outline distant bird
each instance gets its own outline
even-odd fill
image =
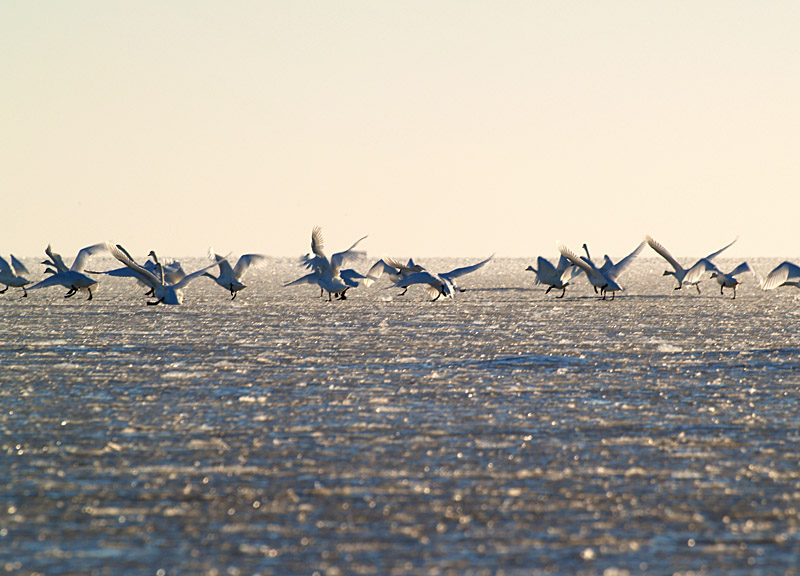
[[[553,288],[562,290],[562,294],[556,298],[564,298],[566,288],[569,284],[569,281],[581,272],[581,268],[573,266],[565,256],[561,255],[556,266],[540,255],[537,260],[538,270],[532,266],[528,266],[525,270],[534,272],[535,276],[535,284],[543,284],[548,286],[545,294],[549,293]]]
[[[800,289],[800,266],[788,261],[784,261],[773,269],[765,278],[761,278],[753,269],[754,273],[759,280],[762,290],[767,291],[783,286],[792,286]]]
[[[342,270],[343,265],[359,261],[365,257],[366,253],[362,251],[355,251],[356,246],[367,237],[365,236],[359,239],[345,251],[333,254],[329,259],[324,250],[324,242],[321,227],[315,227],[312,231],[312,253],[301,258],[301,264],[312,271],[308,274],[284,285],[286,287],[305,283],[319,285],[322,294],[327,291],[329,303],[334,295],[341,300],[345,300],[347,290],[358,283],[355,275]]]
[[[215,276],[207,271],[203,275],[212,279],[219,285],[229,291],[232,297],[231,300],[235,299],[238,292],[247,286],[243,285],[243,280],[250,267],[262,267],[266,261],[266,256],[259,254],[246,254],[241,256],[237,262],[235,268],[230,265],[226,258],[219,255],[210,250],[208,255],[216,261],[219,268],[219,275]]]
[[[109,242],[106,247],[115,258],[134,271],[145,284],[151,288],[154,301],[147,301],[146,305],[157,305],[162,303],[169,305],[181,305],[184,299],[183,289],[192,281],[200,276],[209,269],[218,264],[214,263],[183,277],[177,283],[172,283],[167,280],[163,267],[153,272],[136,263],[121,245],[115,245]]]
[[[441,296],[453,298],[457,291],[462,292],[466,291],[466,288],[461,288],[457,285],[455,279],[473,272],[487,264],[494,256],[488,258],[470,266],[458,268],[445,273],[435,274],[423,269],[422,271],[411,273],[401,277],[393,286],[406,289],[399,295],[404,295],[409,286],[417,284],[427,285],[426,289],[430,296],[433,297],[432,301],[438,300]]]
[[[596,291],[602,295],[602,300],[606,299],[607,292],[612,292],[612,301],[617,291],[622,291],[623,289],[614,279],[596,267],[592,261],[588,258],[578,256],[562,244],[558,244],[559,252],[570,262],[584,271],[589,281]]]
[[[49,277],[27,288],[28,291],[46,287],[58,285],[68,288],[65,298],[69,298],[79,291],[87,291],[89,295],[88,300],[92,300],[93,296],[91,288],[98,283],[83,273],[86,264],[90,256],[106,251],[107,246],[103,243],[86,247],[79,251],[71,267],[68,268],[59,254],[53,252],[49,244],[45,252],[50,259],[41,262],[47,266],[46,272],[52,274]]]
[[[0,290],[0,294],[4,294],[11,287],[18,287],[23,289],[23,297],[27,297],[26,285],[32,282],[22,275],[30,273],[25,265],[12,254],[11,257],[11,266],[5,259],[0,256],[0,284],[4,284],[7,288]]]
[[[695,262],[691,267],[687,268],[682,267],[670,253],[658,242],[648,235],[646,238],[647,244],[660,255],[672,266],[673,270],[668,270],[664,271],[663,275],[673,275],[679,284],[674,289],[676,290],[681,289],[683,285],[692,285],[696,287],[698,294],[700,293],[699,284],[704,272],[714,269],[713,259],[736,242],[736,239],[727,245],[713,253]]]
[[[743,262],[730,272],[726,273],[722,272],[715,266],[711,276],[720,284],[720,294],[723,295],[724,288],[732,288],[733,290],[732,300],[736,298],[736,287],[741,282],[735,277],[744,272],[751,271],[751,268],[747,262]]]

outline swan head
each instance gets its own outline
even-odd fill
[[[674,271],[666,270],[663,272],[663,276],[673,275],[674,277]]]
[[[531,271],[535,273],[536,271],[536,269],[532,267],[534,266],[529,265],[525,270],[527,271]]]
[[[710,278],[717,278],[719,276],[717,272],[712,272],[712,275],[711,273]]]

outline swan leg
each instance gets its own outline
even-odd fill
[[[545,292],[545,294],[547,294],[552,290],[554,286],[550,285]]]
[[[28,294],[26,289],[23,285],[22,290],[23,288],[23,298],[28,296]]]
[[[346,287],[339,295],[339,299],[342,300],[347,300],[346,293],[349,288],[350,287]]]
[[[404,291],[397,296],[401,296],[405,295],[408,289],[408,287],[406,287],[402,290]]]
[[[74,295],[77,291],[78,290],[73,287],[71,287],[67,293],[64,297],[64,298],[68,298]]]
[[[89,298],[88,296],[87,301],[89,301],[93,299],[93,295],[91,289],[89,288],[87,288],[87,290],[89,293]]]
[[[147,296],[145,297],[154,296],[154,288],[151,288],[151,289],[143,295]]]
[[[736,285],[734,285],[733,288],[733,295],[732,299],[735,299],[736,297]]]
[[[564,298],[566,289],[566,287],[565,287],[563,288],[562,289],[562,293],[559,297],[558,295],[557,298]]]
[[[234,289],[233,284],[230,284],[230,291],[232,298],[232,300],[235,299],[236,295],[236,291]]]
[[[161,298],[155,301],[147,301],[146,304],[152,306],[158,305],[159,304],[163,302],[164,298]]]
[[[615,299],[615,297],[616,291],[612,291],[612,296],[611,300],[614,301]]]
[[[723,295],[724,285],[720,285],[720,294]]]
[[[695,284],[696,290],[697,288],[697,293],[700,294],[701,294],[701,292],[699,287],[699,283],[697,284]]]

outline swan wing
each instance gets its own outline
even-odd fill
[[[11,263],[13,268],[17,275],[29,274],[29,272],[25,265],[12,254],[11,255]]]
[[[53,286],[59,285],[63,286],[64,278],[63,273],[57,273],[51,275],[37,283],[27,287],[27,291]]]
[[[641,252],[646,244],[644,240],[629,254],[624,258],[615,264],[611,263],[611,259],[607,259],[601,271],[614,280],[621,275],[624,270],[629,267],[632,262]],[[609,264],[608,268],[606,270],[606,264]]]
[[[316,272],[311,272],[291,282],[284,284],[283,287],[292,286],[302,284],[319,284],[320,275]]]
[[[745,272],[751,271],[751,268],[748,262],[745,261],[740,264],[733,270],[727,275],[733,277],[734,277]]]
[[[791,262],[785,261],[773,269],[764,280],[762,286],[762,290],[770,290],[778,287],[787,282],[800,280],[800,267]]]
[[[58,272],[65,272],[69,270],[69,269],[64,262],[60,254],[53,252],[50,243],[45,250],[46,255],[51,259],[53,266],[55,266]]]
[[[544,283],[542,284],[553,285],[559,283],[563,272],[559,271],[558,267],[554,267],[550,261],[540,255],[537,260],[538,269],[536,275],[536,284]],[[566,264],[564,271],[571,265],[567,259],[562,256],[559,259],[563,259]],[[558,264],[562,264],[560,260]]]
[[[9,275],[13,275],[13,272],[11,267],[7,261],[1,256],[0,257],[0,273],[4,273]]]
[[[235,278],[239,280],[243,279],[250,267],[257,268],[261,268],[265,266],[267,259],[266,255],[258,254],[245,254],[240,257],[233,271]]]
[[[212,268],[219,264],[216,262],[208,265],[190,274],[186,275],[177,282],[171,285],[176,289],[181,289],[186,287],[190,282],[199,277]]]
[[[324,241],[321,227],[315,226],[312,231],[312,239],[311,243],[312,251],[315,255],[324,259],[327,260],[327,257],[324,252]]]
[[[99,253],[107,251],[106,243],[98,243],[84,248],[79,251],[70,269],[71,270],[77,272],[82,272],[84,269],[90,257]]]
[[[153,288],[163,285],[161,280],[154,274],[134,261],[125,249],[120,245],[116,245],[109,242],[106,245],[109,252],[118,260],[133,271],[148,285]]]
[[[711,254],[710,254],[704,258],[707,260],[711,260],[720,254],[735,243],[738,239],[738,237],[733,240],[733,241],[722,248]]]
[[[578,256],[563,244],[559,243],[558,245],[558,249],[561,254],[575,266],[584,271],[588,277],[599,275],[599,271],[597,269],[584,259]]]
[[[646,242],[652,249],[666,260],[673,268],[676,271],[682,270],[683,268],[675,259],[670,253],[667,249],[654,239],[648,235],[646,238]]]
[[[715,265],[709,259],[704,258],[701,259],[690,268],[687,271],[682,283],[686,284],[694,284],[699,282],[705,272],[710,271],[715,271],[719,272]]]
[[[440,275],[443,277],[449,279],[457,278],[464,275],[471,273],[479,269],[485,265],[494,258],[494,254],[486,259],[470,266],[455,269]]]
[[[404,288],[416,284],[420,284],[437,285],[443,282],[435,275],[427,271],[421,271],[401,277],[395,284],[396,287]]]

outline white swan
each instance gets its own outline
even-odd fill
[[[421,284],[427,285],[426,291],[433,297],[432,301],[436,301],[442,296],[450,298],[454,297],[456,291],[464,292],[467,289],[459,287],[456,283],[455,279],[475,271],[482,267],[492,260],[493,256],[482,261],[472,265],[455,269],[445,273],[434,274],[424,269],[420,271],[411,273],[401,277],[393,286],[405,289],[400,295],[404,295],[410,285]]]
[[[327,292],[329,303],[335,294],[338,299],[345,300],[347,290],[357,284],[355,275],[341,269],[343,265],[363,259],[367,253],[360,251],[356,251],[355,247],[367,237],[365,236],[359,239],[345,251],[333,254],[329,259],[324,252],[324,242],[321,227],[313,227],[311,244],[313,256],[308,254],[301,258],[301,263],[313,272],[284,285],[286,287],[305,283],[318,285],[322,293]],[[341,277],[345,271],[345,278]]]
[[[370,268],[365,277],[364,284],[369,286],[376,281],[385,273],[393,283],[398,282],[401,278],[410,274],[423,271],[423,267],[415,263],[410,257],[406,265],[393,258],[386,257],[379,260]]]
[[[788,261],[784,261],[773,269],[765,278],[761,278],[753,269],[754,273],[758,279],[762,290],[767,291],[783,286],[792,286],[800,289],[800,266]]]
[[[219,285],[229,291],[232,297],[231,300],[235,299],[238,292],[247,286],[243,284],[243,280],[250,267],[256,268],[264,265],[266,261],[266,256],[259,254],[246,254],[241,256],[237,262],[236,266],[232,267],[225,257],[215,254],[213,250],[209,250],[209,254],[216,262],[219,268],[219,275],[217,276],[207,272],[202,274],[212,279]]]
[[[734,289],[732,299],[735,299],[736,295],[736,288],[740,281],[735,277],[738,275],[745,272],[751,271],[751,268],[747,262],[743,262],[730,272],[724,273],[715,266],[711,276],[720,284],[720,293],[722,296],[725,287]]]
[[[589,258],[579,257],[565,246],[565,245],[558,243],[558,249],[561,254],[574,265],[578,267],[585,272],[587,278],[596,291],[602,295],[602,299],[605,300],[607,292],[611,291],[613,300],[617,291],[622,291],[623,289],[615,280],[597,268]]]
[[[158,276],[163,272],[164,276],[166,282],[173,284],[179,281],[186,275],[179,261],[168,259],[163,262],[159,260],[155,252],[151,250],[147,255],[153,258],[148,260],[141,266]],[[137,283],[143,286],[148,286],[137,272],[126,266],[106,271],[99,271],[87,270],[87,274],[100,274],[114,277],[133,278],[137,280]],[[152,296],[153,292],[151,287],[145,295]]]
[[[98,282],[82,273],[89,257],[107,249],[105,243],[101,243],[86,247],[79,251],[71,267],[68,268],[59,254],[53,252],[49,244],[45,252],[50,259],[41,262],[48,266],[46,272],[52,273],[49,277],[27,288],[28,291],[46,287],[59,285],[69,289],[64,298],[69,298],[79,291],[87,291],[89,295],[87,300],[92,300],[93,296],[92,289]]]
[[[169,283],[162,267],[155,273],[136,263],[122,246],[113,244],[109,242],[106,247],[115,258],[138,274],[139,278],[152,289],[152,294],[155,299],[154,301],[147,301],[147,305],[156,305],[161,303],[171,305],[177,305],[182,304],[184,297],[183,289],[192,281],[217,264],[213,263],[201,269],[183,277],[177,283]]]
[[[0,294],[4,294],[11,287],[18,287],[23,289],[23,297],[27,297],[26,285],[32,282],[22,275],[30,273],[21,261],[20,261],[11,253],[11,266],[5,259],[0,256],[0,284],[4,284],[7,288],[0,290]]]
[[[569,284],[571,279],[581,272],[580,268],[573,266],[565,256],[561,255],[556,266],[540,255],[537,260],[538,270],[532,266],[528,266],[525,270],[534,272],[535,276],[535,284],[543,284],[548,286],[545,294],[549,293],[553,288],[562,290],[562,294],[556,298],[564,298],[566,288]]]
[[[690,268],[683,268],[669,252],[666,248],[648,235],[646,238],[647,244],[660,255],[672,266],[673,270],[668,270],[664,271],[663,275],[673,275],[679,284],[674,289],[676,290],[681,289],[683,285],[692,285],[696,287],[698,293],[700,293],[699,284],[703,273],[714,268],[712,260],[721,253],[735,243],[738,238],[722,248],[697,261]]]

